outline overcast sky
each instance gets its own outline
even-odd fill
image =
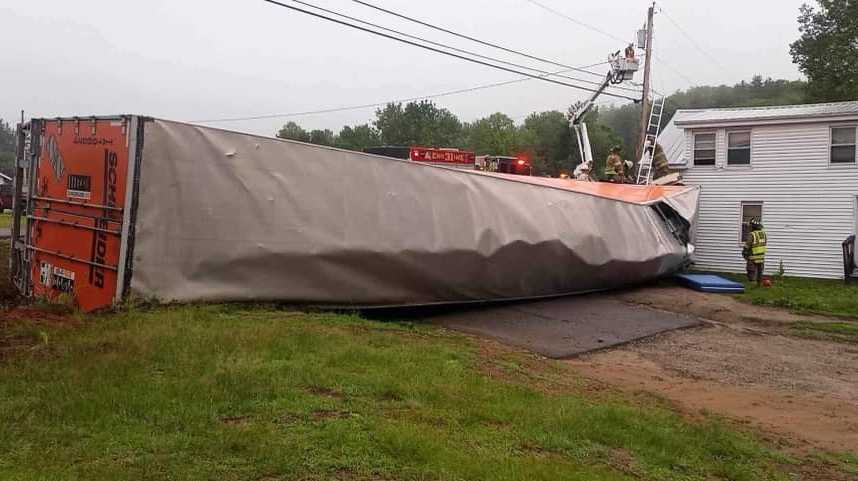
[[[51,116],[136,113],[187,121],[315,110],[420,96],[512,79],[516,76],[338,26],[256,0],[46,0],[19,2],[0,0],[0,118],[16,121],[22,108],[31,116]],[[796,20],[801,0],[727,0],[716,2],[665,0],[656,18],[654,78],[656,89],[672,91],[695,85],[736,83],[757,73],[776,78],[800,79],[787,50],[798,34]],[[618,41],[554,15],[525,0],[367,0],[373,3],[485,40],[571,65],[586,65],[605,60],[608,53],[624,47]],[[435,100],[465,121],[501,111],[520,121],[529,112],[565,108],[588,93],[534,80]],[[623,39],[630,39],[645,20],[647,2],[628,0],[538,0],[543,4]],[[347,0],[306,0],[313,3],[438,41],[546,70],[554,67],[500,52],[390,17]],[[307,128],[332,128],[371,121],[375,110],[369,109],[293,118]],[[216,124],[227,128],[271,135],[287,118]],[[670,20],[679,24],[708,55],[701,54]]]

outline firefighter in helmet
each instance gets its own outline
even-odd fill
[[[755,217],[750,220],[749,225],[751,231],[746,241],[743,251],[743,255],[747,262],[747,273],[749,281],[755,281],[759,287],[762,283],[765,259],[767,248],[767,237],[760,219]]]
[[[605,174],[607,177],[609,182],[616,183],[623,183],[625,176],[625,164],[620,155],[622,149],[618,146],[614,146],[610,151],[610,153],[606,160]]]
[[[573,173],[573,179],[580,181],[591,181],[593,180],[591,175],[592,171],[592,162],[588,161],[583,162],[577,166]]]
[[[660,144],[656,144],[652,154],[653,156],[653,173],[654,171],[653,179],[660,178],[669,175],[671,171],[668,160],[664,151]]]

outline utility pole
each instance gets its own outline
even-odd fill
[[[641,135],[637,144],[635,161],[641,158],[643,151],[644,143],[648,126],[648,118],[650,107],[650,101],[649,96],[651,87],[650,82],[652,55],[653,21],[654,21],[655,1],[649,8],[646,29],[645,61],[643,87],[641,106],[640,131]]]

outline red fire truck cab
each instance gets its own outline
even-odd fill
[[[477,168],[482,171],[505,173],[509,174],[531,176],[532,174],[532,165],[527,159],[519,157],[499,156],[478,156],[476,159]]]
[[[433,165],[471,170],[475,170],[475,153],[453,148],[431,148],[415,146],[408,147],[398,146],[383,146],[379,147],[372,147],[364,149],[364,152],[374,154]]]

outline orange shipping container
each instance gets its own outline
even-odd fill
[[[20,156],[16,181],[16,198],[20,199],[14,209],[12,266],[14,280],[21,291],[28,295],[56,300],[66,296],[84,310],[91,310],[110,305],[122,295],[124,270],[123,227],[128,225],[126,202],[129,198],[129,173],[135,164],[128,160],[134,158],[137,118],[127,117],[57,119],[34,120],[19,131],[19,150],[28,154]]]

